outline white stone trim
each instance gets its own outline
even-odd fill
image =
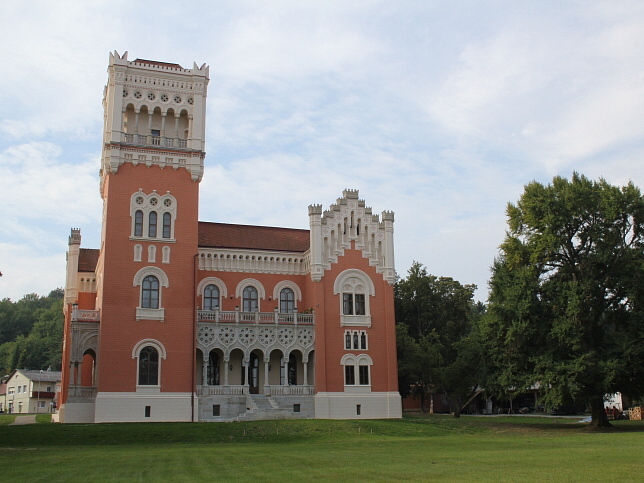
[[[145,339],[140,341],[133,347],[132,354],[132,358],[134,359],[138,358],[141,349],[146,346],[153,346],[158,351],[159,355],[162,359],[166,359],[166,350],[162,343],[155,339]]]
[[[135,275],[133,281],[133,286],[140,286],[144,278],[149,275],[153,275],[157,277],[162,287],[169,288],[169,280],[165,272],[161,268],[153,266],[147,266],[140,269]]]
[[[288,280],[284,280],[275,285],[273,292],[273,300],[279,303],[280,299],[281,291],[285,288],[289,288],[293,290],[295,297],[295,301],[302,301],[302,295],[301,291],[299,287],[295,282]]]
[[[310,262],[308,252],[286,252],[251,250],[229,249],[199,248],[198,269],[202,270],[224,272],[241,272],[264,273],[291,275],[305,275],[309,273]]]
[[[365,293],[371,296],[375,296],[375,287],[370,277],[364,272],[360,270],[356,269],[347,269],[339,274],[334,282],[334,294],[343,293],[343,285],[351,278],[356,278],[363,282],[368,289]]]
[[[206,277],[200,281],[197,287],[197,295],[203,298],[205,287],[212,284],[218,287],[220,293],[220,297],[225,298],[228,296],[226,284],[219,278],[215,277]]]
[[[132,194],[130,202],[131,230],[131,239],[171,242],[175,241],[174,234],[175,226],[177,218],[177,200],[169,191],[162,195],[158,194],[155,189],[151,194],[144,193],[141,188],[137,193]],[[151,238],[148,236],[149,230],[149,213],[153,211],[157,212],[157,236]],[[171,217],[170,234],[170,238],[163,238],[163,214],[170,213]],[[139,236],[135,236],[135,213],[140,210],[142,213],[142,234]],[[157,199],[156,205],[152,205],[150,200]],[[136,202],[140,199],[141,203]],[[169,206],[165,205],[169,202]]]
[[[236,288],[235,295],[238,299],[243,297],[243,291],[247,286],[251,286],[255,287],[258,293],[258,299],[263,300],[266,298],[265,294],[265,290],[261,282],[252,278],[248,278],[243,280],[238,284]]]

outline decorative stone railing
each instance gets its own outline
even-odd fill
[[[201,386],[197,386],[197,396],[201,396],[236,395],[242,395],[249,394],[249,387],[242,385],[223,385],[209,386],[203,385]],[[307,395],[314,394],[314,386],[306,385],[273,385],[269,386],[265,386],[262,392],[267,395],[275,396],[288,395]]]
[[[187,148],[187,140],[185,139],[160,136],[137,134],[125,134],[125,143],[131,144],[159,146],[173,148]]]
[[[82,386],[69,386],[68,397],[83,398],[96,398],[96,387]]]
[[[198,310],[197,315],[198,322],[215,322],[243,324],[269,324],[308,325],[315,325],[315,313],[280,313],[277,309],[273,312],[243,312],[239,310],[231,311],[224,311],[216,310],[212,311]]]
[[[74,303],[72,313],[72,321],[87,322],[100,322],[100,311],[96,310],[91,310],[79,309]]]
[[[266,387],[265,390],[266,394],[270,394],[271,396],[290,395],[307,395],[314,394],[314,386],[306,385],[286,385],[282,386],[278,385],[277,386],[273,385],[274,386]]]
[[[200,396],[230,395],[242,395],[247,394],[249,390],[249,386],[237,385],[231,385],[225,386],[220,385],[216,386],[197,386],[197,395]]]

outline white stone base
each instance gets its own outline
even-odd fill
[[[58,415],[58,420],[62,423],[93,423],[95,416],[95,404],[94,399],[85,399],[87,400],[73,401],[68,401],[59,408]]]
[[[402,405],[400,393],[396,392],[349,393],[339,392],[323,392],[315,394],[315,418],[322,419],[377,419],[402,418]],[[358,412],[358,404],[360,407],[360,415]]]
[[[189,422],[193,420],[192,414],[191,393],[166,393],[162,392],[154,393],[143,393],[139,392],[135,393],[113,392],[99,392],[96,397],[95,422]],[[150,406],[150,416],[146,418],[145,413],[146,406]],[[194,402],[197,406],[197,397]]]

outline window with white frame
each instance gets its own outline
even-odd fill
[[[165,195],[161,195],[154,191],[148,195],[141,190],[131,196],[132,238],[155,240],[162,239],[171,242],[174,238],[174,224],[176,220],[177,206],[176,200],[168,191]]]
[[[139,298],[139,305],[136,309],[136,320],[164,320],[164,310],[162,307],[162,289],[169,287],[168,278],[164,271],[157,267],[151,266],[147,266],[138,271],[134,278],[133,285],[139,288],[140,293]]]
[[[209,284],[204,288],[203,297],[203,308],[208,311],[217,310],[220,308],[220,292],[218,287],[214,284]]]
[[[245,312],[255,312],[258,308],[258,293],[256,288],[252,286],[248,286],[243,289],[242,306],[242,310]]]
[[[166,359],[166,352],[164,347],[159,341],[152,339],[146,339],[137,343],[133,349],[132,357],[137,360],[137,372],[136,376],[137,386],[160,386],[161,359]]]
[[[356,331],[346,330],[345,333],[345,349],[350,350],[367,350],[367,336],[366,331]]]
[[[366,354],[361,354],[357,356],[353,354],[345,354],[341,360],[341,365],[344,366],[344,380],[345,386],[371,386],[370,368],[373,363],[371,358]]]
[[[370,277],[365,273],[360,270],[354,269],[348,269],[339,274],[334,283],[334,293],[340,297],[340,317],[342,326],[356,326],[371,327],[370,301],[370,297],[375,295],[375,287]]]
[[[287,287],[280,290],[280,313],[285,313],[289,314],[295,312],[295,293],[291,288]]]
[[[201,306],[203,310],[211,311],[214,310],[221,310],[222,299],[227,297],[227,291],[225,283],[220,279],[216,277],[206,277],[200,281],[197,287],[197,295],[201,297],[202,302]]]

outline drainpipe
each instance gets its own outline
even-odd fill
[[[197,273],[198,253],[194,255],[193,272],[193,304],[192,308],[193,318],[193,326],[191,364],[191,382],[191,422],[195,422],[194,414],[196,386],[195,373],[196,368],[195,364],[196,356],[196,334],[197,312],[196,308],[197,306],[196,290],[197,284]]]

